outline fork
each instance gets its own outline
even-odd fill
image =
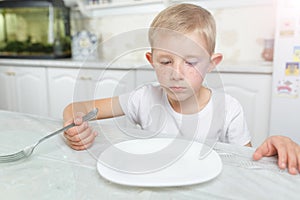
[[[233,166],[240,167],[248,169],[254,169],[271,170],[282,173],[282,172],[287,171],[281,169],[277,166],[277,162],[275,159],[269,158],[265,158],[265,160],[255,161],[252,160],[251,157],[232,152],[227,152],[220,149],[215,148],[214,150],[219,154],[224,164],[232,165]]]
[[[24,149],[18,152],[12,154],[0,156],[0,163],[4,163],[17,161],[28,157],[32,154],[34,150],[39,144],[45,140],[54,136],[61,132],[65,131],[75,126],[75,123],[73,123],[60,129],[44,137],[39,140],[34,144],[30,146],[25,147]],[[88,121],[96,117],[99,109],[95,108],[84,116],[83,117],[83,121]]]

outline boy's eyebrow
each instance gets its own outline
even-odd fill
[[[200,56],[190,55],[186,56],[182,56],[176,55],[177,56],[178,56],[184,60],[189,60],[198,61],[202,59],[204,57]],[[156,56],[159,58],[171,58],[175,55],[166,54],[160,54]]]
[[[180,55],[174,52],[173,52],[164,50],[157,53],[158,56],[178,56],[182,58],[199,58],[204,56],[202,55],[190,54],[184,55]]]
[[[201,58],[201,56],[190,55],[186,56],[185,56],[181,58],[188,59],[197,59],[197,60]]]
[[[165,50],[159,49],[156,50],[161,50],[157,52],[157,57],[170,57],[177,56],[185,60],[188,59],[195,59],[199,60],[204,58],[208,58],[209,57],[208,55],[204,53],[200,54],[196,54],[190,53],[190,52],[185,55],[179,55],[178,53]]]
[[[160,51],[162,52],[158,52],[157,55],[159,57],[169,57],[174,56],[174,53],[168,52],[163,51],[165,52]]]

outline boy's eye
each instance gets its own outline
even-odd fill
[[[171,61],[160,61],[160,64],[165,65],[167,65],[171,63]]]
[[[194,66],[198,64],[199,60],[196,58],[187,58],[189,59],[185,59],[185,63],[190,66]]]
[[[197,62],[195,61],[185,61],[185,63],[191,66],[193,66],[197,65]]]

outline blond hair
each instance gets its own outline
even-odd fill
[[[210,12],[203,8],[196,5],[190,4],[178,4],[169,7],[159,13],[151,23],[148,35],[149,39],[150,45],[153,46],[154,34],[157,29],[165,29],[178,32],[185,34],[193,31],[197,31],[204,40],[208,53],[211,54],[213,53],[215,48],[216,28],[215,21],[213,17]]]

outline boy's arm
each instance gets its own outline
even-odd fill
[[[119,97],[113,97],[111,98],[101,99],[89,101],[79,102],[75,102],[68,105],[64,110],[63,114],[64,122],[64,126],[65,126],[74,122],[76,126],[64,132],[64,136],[68,145],[72,148],[76,150],[82,150],[87,148],[91,146],[97,134],[89,125],[88,122],[82,122],[82,116],[90,111],[96,107],[99,110],[97,115],[97,119],[102,119],[120,116],[124,114],[119,102]]]
[[[124,113],[120,105],[118,96],[115,97],[102,99],[78,102],[74,102],[70,104],[64,109],[63,116],[64,122],[68,121],[76,116],[77,113],[81,113],[85,114],[91,111],[92,109],[97,108],[99,110],[97,115],[97,119],[102,119],[115,117],[119,116],[124,115]]]

